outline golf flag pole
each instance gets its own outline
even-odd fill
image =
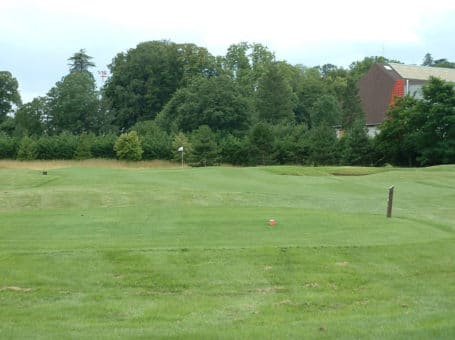
[[[183,156],[184,150],[183,146],[180,146],[178,149],[179,152],[181,152],[181,167],[183,168],[184,163],[184,159]]]

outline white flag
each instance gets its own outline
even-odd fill
[[[183,146],[180,146],[178,149],[179,152],[183,152]]]

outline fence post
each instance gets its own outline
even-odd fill
[[[387,212],[387,218],[391,218],[392,216],[392,208],[393,202],[394,186],[391,186],[389,189],[388,199]]]

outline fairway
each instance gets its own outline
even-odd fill
[[[94,338],[99,339],[126,338],[332,338],[455,339],[455,165],[417,169],[285,166],[246,168],[220,167],[198,168],[158,168],[94,165],[80,166],[78,162],[68,162],[61,167],[53,165],[45,176],[36,164],[0,167],[0,339]],[[395,185],[393,217],[386,219],[387,195],[390,185]],[[267,225],[270,218],[276,219],[276,226]]]

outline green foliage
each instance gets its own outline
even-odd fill
[[[151,41],[138,44],[135,49],[131,49],[126,53],[119,53],[114,59],[110,66],[111,76],[106,83],[104,93],[109,103],[109,109],[113,112],[115,125],[124,130],[134,125],[137,121],[153,119],[163,108],[179,87],[190,82],[193,77],[210,75],[215,72],[211,70],[214,63],[213,57],[204,49],[190,44],[179,45],[168,41]]]
[[[225,56],[212,56],[207,49],[193,44],[177,44],[170,41],[147,41],[117,55],[109,66],[111,75],[98,93],[93,75],[88,71],[94,64],[83,48],[68,59],[71,72],[54,86],[45,98],[37,98],[21,107],[17,81],[9,72],[0,72],[0,132],[10,136],[33,136],[36,143],[36,157],[43,159],[62,159],[111,158],[118,157],[114,147],[119,131],[137,131],[143,154],[130,157],[146,159],[174,159],[180,161],[181,154],[176,150],[186,142],[185,155],[189,162],[198,165],[220,162],[246,165],[269,164],[334,164],[340,161],[344,164],[382,164],[387,162],[403,165],[428,165],[455,162],[455,154],[453,86],[432,80],[424,89],[424,99],[414,102],[407,99],[391,109],[389,121],[384,123],[382,134],[372,141],[366,137],[364,129],[358,121],[363,119],[357,87],[358,81],[374,63],[398,62],[382,57],[367,57],[344,68],[329,64],[309,68],[277,60],[267,47],[257,43],[242,42],[229,46]],[[434,60],[430,53],[423,59],[426,66],[454,67],[447,59]],[[341,126],[347,133],[339,144],[334,138],[334,126]],[[6,147],[0,154],[15,157],[17,148]],[[13,145],[4,137],[4,145]],[[190,136],[191,143],[181,136]]]
[[[14,135],[15,129],[15,119],[10,116],[6,116],[0,124],[0,132],[6,133],[7,134],[11,136]]]
[[[218,156],[218,147],[215,135],[208,125],[202,125],[191,133],[190,138],[191,143],[192,147],[192,154],[191,161],[194,165],[201,166],[205,166],[212,165],[216,164]]]
[[[67,132],[64,132],[58,135],[43,135],[38,138],[36,142],[37,154],[36,159],[45,159],[49,160],[54,159],[69,160],[74,158],[76,151],[78,143],[78,137]]]
[[[455,68],[455,62],[451,62],[444,58],[436,60],[435,60],[432,66],[436,67],[449,68]]]
[[[14,159],[16,155],[17,141],[17,139],[10,136],[4,132],[0,132],[0,159]]]
[[[47,130],[47,119],[49,114],[48,109],[47,103],[47,99],[43,97],[37,97],[30,102],[23,105],[18,109],[15,115],[15,129],[19,135],[40,135]]]
[[[17,159],[20,160],[33,160],[37,159],[38,153],[38,148],[36,140],[28,136],[24,136],[21,140],[17,153]]]
[[[249,140],[247,136],[241,137],[236,136],[229,134],[220,139],[219,146],[220,162],[229,164],[238,165],[245,165],[250,164],[249,159]]]
[[[243,95],[247,97],[253,97],[258,87],[259,80],[263,77],[267,70],[273,63],[275,59],[274,54],[267,49],[268,48],[258,43],[254,43],[240,42],[242,43],[230,45],[228,49],[223,61],[223,70],[230,78],[236,82],[241,90]]]
[[[98,135],[92,140],[92,144],[90,150],[92,157],[97,158],[115,158],[116,156],[114,149],[114,146],[117,139],[116,135],[112,133],[105,135]]]
[[[11,73],[7,71],[0,71],[0,123],[4,120],[7,115],[13,112],[14,107],[21,105],[21,100],[20,95],[18,91],[18,84],[17,79],[13,77]]]
[[[340,124],[341,109],[337,100],[333,95],[321,95],[314,103],[310,111],[311,120],[312,126],[316,126],[325,125],[333,127]]]
[[[422,65],[423,66],[430,66],[432,65],[434,60],[433,59],[431,54],[430,53],[426,53],[423,60]]]
[[[274,137],[273,146],[273,159],[279,164],[304,164],[304,162],[308,156],[307,136],[308,132],[307,126],[303,124],[297,125],[276,125],[272,127]]]
[[[259,118],[261,121],[273,124],[291,122],[295,120],[294,108],[295,108],[297,99],[288,81],[278,65],[277,63],[270,65],[270,66],[264,75],[259,81],[257,93],[257,100],[256,104]]]
[[[172,155],[172,144],[171,138],[168,133],[159,127],[155,122],[156,121],[142,121],[135,124],[131,129],[134,130],[138,133],[141,143],[143,151],[142,159],[156,159],[167,160],[171,159]]]
[[[258,164],[264,165],[271,164],[273,160],[272,158],[273,142],[274,140],[273,131],[270,125],[266,123],[260,122],[254,126],[250,132],[249,137],[249,158],[248,163],[253,165]]]
[[[327,125],[323,124],[313,128],[309,131],[307,140],[308,146],[308,158],[305,164],[322,165],[333,165],[338,164],[338,160],[339,156],[338,153],[336,133],[334,128]]]
[[[99,108],[99,102],[96,91],[95,79],[88,72],[73,72],[66,76],[51,89],[48,94],[48,100],[50,120],[50,124],[53,132],[58,133],[65,131],[78,135],[83,132],[89,132],[94,131],[95,122]]]
[[[420,165],[428,165],[450,163],[455,163],[455,94],[453,85],[433,77],[423,88],[423,99],[419,100],[412,97],[405,97],[400,99],[388,111],[387,118],[381,126],[381,131],[377,138],[376,147],[382,154],[385,160],[393,164]]]
[[[455,93],[454,84],[445,82],[437,78],[431,78],[429,82],[423,86],[423,100],[417,102],[415,114],[415,132],[414,134],[420,155],[418,159],[421,165],[430,165],[455,163]]]
[[[114,145],[114,150],[118,158],[122,160],[137,161],[141,159],[143,151],[139,137],[136,131],[129,131],[131,132],[121,134],[118,138]]]
[[[107,99],[102,95],[102,91],[97,95],[101,95],[98,104],[98,109],[95,113],[94,117],[93,117],[91,130],[96,134],[105,135],[113,133],[119,133],[119,127],[114,125],[114,117],[113,112],[109,109],[109,105]]]
[[[289,126],[273,126],[274,133],[273,148],[273,157],[274,161],[278,164],[296,164],[296,158],[294,153],[295,149],[295,145],[291,133],[293,128]]]
[[[363,113],[360,103],[360,99],[358,93],[358,81],[353,70],[350,71],[343,68],[339,68],[331,64],[326,64],[319,68],[325,94],[331,96],[335,97],[337,102],[336,106],[341,110],[335,124],[339,125],[341,123],[342,127],[346,129],[350,128],[357,119],[362,119]],[[321,94],[317,99],[312,101],[311,107],[315,106],[317,101],[323,94]]]
[[[225,59],[225,68],[228,74],[234,79],[238,81],[243,84],[248,83],[249,74],[251,69],[250,61],[248,57],[248,51],[251,45],[246,42],[240,42],[242,43],[232,45],[228,48]]]
[[[408,96],[397,99],[393,106],[387,111],[387,119],[381,125],[379,135],[376,136],[375,147],[382,156],[384,162],[400,165],[406,165],[411,166],[416,164],[417,148],[414,132],[415,132],[414,120],[417,101],[414,97]]]
[[[216,76],[217,72],[217,69],[215,57],[210,54],[206,48],[200,47],[194,44],[177,44],[178,58],[178,64],[182,66],[183,72],[181,84],[183,86],[188,85],[193,79],[201,76],[206,77]]]
[[[372,140],[368,136],[364,121],[362,120],[357,120],[350,129],[348,129],[340,141],[341,147],[341,164],[361,166],[362,165],[366,166],[371,165],[373,158],[373,151]]]
[[[87,70],[91,67],[94,67],[95,65],[94,63],[90,61],[92,57],[87,55],[85,51],[85,49],[80,49],[78,53],[77,51],[73,56],[68,59],[71,73],[76,72],[91,73]]]
[[[426,53],[428,54],[425,54],[422,64],[422,66],[436,67],[451,68],[455,68],[455,63],[453,62],[451,62],[446,59],[445,58],[441,59],[434,60],[431,54],[430,53]]]
[[[347,79],[347,83],[346,87],[342,93],[341,105],[342,109],[341,124],[343,128],[349,128],[353,126],[357,120],[364,120],[364,113],[361,107],[361,102],[358,91],[358,84],[352,76],[348,75]]]
[[[216,131],[223,131],[229,133],[238,133],[244,131],[248,128],[250,117],[251,106],[248,101],[242,94],[237,84],[229,78],[224,76],[219,77],[203,78],[196,78],[188,87],[179,89],[157,118],[158,124],[170,131],[174,127],[178,130],[188,132],[196,129],[202,125],[207,125],[212,129]]]
[[[184,161],[184,163],[186,159],[191,159],[192,155],[193,149],[192,145],[188,138],[184,133],[180,132],[179,131],[174,137],[172,141],[172,150],[173,160],[177,162],[181,162],[182,160],[182,153],[183,152],[179,151],[180,147],[183,147],[183,151]]]
[[[327,92],[326,85],[318,70],[314,68],[296,67],[295,82],[295,92],[297,96],[297,104],[295,108],[295,115],[297,123],[305,123],[308,127],[312,128],[311,113],[311,109],[319,98]]]
[[[92,158],[91,147],[93,145],[93,141],[95,137],[96,136],[92,134],[82,133],[78,138],[77,143],[77,147],[75,151],[74,158],[79,160]]]

